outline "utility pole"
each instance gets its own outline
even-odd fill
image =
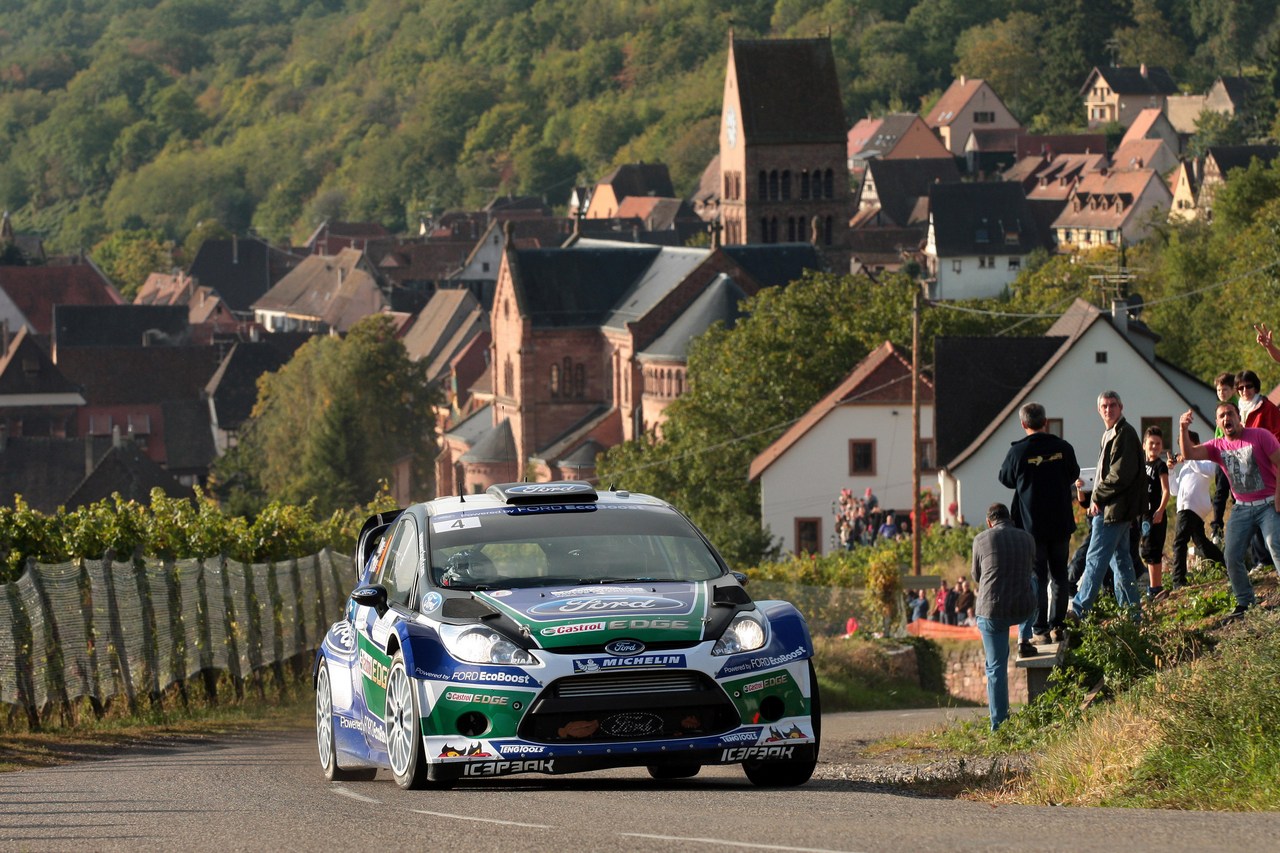
[[[912,408],[912,573],[916,576],[921,576],[921,535],[922,523],[920,493],[920,403],[919,396],[920,374],[920,320],[922,300],[921,283],[917,282],[913,294],[912,319],[912,355],[911,360]]]

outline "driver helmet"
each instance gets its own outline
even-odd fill
[[[467,549],[455,553],[448,558],[441,580],[442,585],[449,586],[461,583],[478,583],[496,580],[498,576],[496,568],[491,560],[480,551]]]

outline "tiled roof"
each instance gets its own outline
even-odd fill
[[[121,347],[67,348],[59,353],[58,368],[68,379],[81,387],[88,403],[95,405],[106,405],[130,403],[159,403],[180,399],[199,399],[204,388],[219,366],[219,349],[213,346],[185,347],[158,346],[154,347],[129,346]]]
[[[189,270],[189,275],[197,280],[199,284],[213,288],[234,312],[249,313],[253,302],[265,294],[276,281],[303,259],[285,250],[275,248],[254,237],[234,237],[229,239],[206,240],[199,248]]]
[[[743,139],[749,144],[846,142],[846,131],[843,106],[830,38],[749,40],[734,38],[731,47],[742,110]]]
[[[932,185],[942,183],[959,183],[961,178],[955,158],[945,158],[889,160],[868,160],[867,172],[873,182],[882,212],[896,226],[903,227],[911,224],[911,215],[920,196],[927,196]]]
[[[0,398],[7,396],[44,396],[55,395],[60,399],[81,398],[79,387],[64,376],[53,363],[32,332],[25,325],[8,342],[7,351],[0,352]]]
[[[760,287],[782,286],[799,280],[807,270],[822,271],[826,269],[826,264],[817,249],[809,243],[785,243],[781,244],[749,244],[722,246],[720,250],[751,276]]]
[[[1054,223],[1054,228],[1067,228],[1080,227],[1114,229],[1120,228],[1135,212],[1138,201],[1153,181],[1163,183],[1159,175],[1151,169],[1135,169],[1126,171],[1093,172],[1083,175],[1077,185],[1073,196]]]
[[[257,399],[257,380],[261,375],[279,370],[288,360],[273,344],[262,342],[239,342],[232,347],[207,383],[204,390],[211,397],[219,427],[225,430],[236,430],[248,419]]]
[[[982,433],[1013,396],[1021,392],[1026,384],[1066,341],[1066,337],[936,337],[934,344],[935,412],[936,457],[939,463],[947,466]]]
[[[1113,166],[1117,170],[1129,170],[1147,168],[1152,168],[1159,158],[1163,147],[1168,157],[1172,155],[1163,139],[1157,138],[1149,139],[1139,138],[1121,144],[1117,149],[1112,157]]]
[[[742,315],[740,305],[747,295],[739,285],[726,275],[722,274],[716,277],[706,289],[653,341],[637,356],[640,361],[650,359],[683,360],[687,357],[688,347],[692,340],[703,333],[715,322],[722,322],[726,328],[732,328]]]
[[[1225,176],[1230,170],[1249,166],[1252,160],[1256,158],[1266,165],[1280,155],[1280,145],[1265,145],[1213,146],[1206,150],[1206,159],[1211,158],[1216,163],[1221,174]]]
[[[955,79],[925,117],[925,123],[932,128],[947,126],[964,110],[966,106],[982,87],[985,81],[978,78],[962,78]]]
[[[293,316],[322,321],[335,331],[344,332],[362,318],[389,308],[387,300],[372,275],[362,265],[363,252],[345,247],[335,256],[311,255],[253,304],[255,310],[277,311]]]
[[[117,492],[125,500],[149,506],[152,488],[161,488],[167,496],[175,498],[191,497],[191,490],[180,485],[173,475],[147,457],[134,442],[126,440],[114,445],[99,461],[92,471],[67,499],[67,509],[71,509],[110,498]]]
[[[217,456],[213,438],[208,405],[199,399],[165,401],[161,407],[164,426],[165,465],[170,472],[184,472],[205,473]]]
[[[0,266],[0,287],[26,318],[38,334],[49,335],[53,327],[53,309],[55,305],[122,305],[124,301],[115,289],[93,266],[86,264],[50,265],[34,267]]]
[[[21,495],[32,508],[50,515],[61,505],[66,505],[69,497],[112,446],[112,437],[60,438],[23,436],[0,438],[0,490],[12,500],[12,495]]]
[[[512,273],[521,312],[530,317],[536,327],[600,326],[624,293],[647,269],[661,250],[656,246],[637,246],[608,248],[517,250],[508,253],[513,262]]]
[[[676,197],[667,166],[662,163],[636,163],[618,166],[598,183],[612,187],[616,198],[620,200],[630,196],[654,196],[670,198]]]
[[[1129,142],[1145,139],[1159,124],[1162,120],[1167,123],[1163,113],[1159,108],[1147,108],[1140,111],[1124,135],[1120,144],[1123,145]]]
[[[930,213],[938,257],[950,257],[995,254],[1027,254],[1040,245],[1038,230],[1021,186],[1010,182],[935,184],[929,188]]]
[[[147,305],[126,304],[103,306],[67,305],[55,306],[52,338],[55,351],[73,347],[125,346],[141,346],[149,342],[185,343],[189,329],[188,308],[184,305]]]
[[[503,419],[500,423],[479,435],[468,451],[459,457],[459,461],[473,463],[515,462],[518,457],[509,420]]]
[[[1103,78],[1114,93],[1120,95],[1169,95],[1178,93],[1177,84],[1165,68],[1158,66],[1096,66],[1079,93],[1084,95],[1095,72]]]
[[[1062,154],[1106,153],[1107,145],[1105,134],[1059,134],[1055,135],[1023,134],[1018,139],[1016,155],[1019,159],[1034,155],[1042,155],[1050,158]]]

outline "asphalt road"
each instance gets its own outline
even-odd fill
[[[691,850],[838,851],[1180,851],[1277,849],[1280,815],[1005,806],[911,796],[837,778],[840,761],[862,741],[894,732],[930,727],[953,710],[829,715],[824,720],[824,758],[816,778],[803,788],[781,791],[752,788],[737,767],[709,768],[691,781],[656,783],[641,769],[555,777],[515,776],[462,785],[447,792],[402,792],[385,772],[369,783],[326,783],[321,776],[311,732],[265,733],[204,744],[122,751],[117,757],[49,769],[0,774],[0,851],[311,851],[323,849],[469,851],[678,851]]]

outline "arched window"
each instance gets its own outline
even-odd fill
[[[784,200],[790,200],[791,196],[791,174],[789,170],[784,170],[781,175],[781,198]]]
[[[759,241],[766,243],[770,241],[768,235],[769,233],[768,218],[763,216],[760,220],[760,234]]]
[[[675,396],[680,397],[683,392],[683,371],[677,370],[675,374]]]
[[[505,360],[503,377],[504,381],[504,394],[509,397],[513,396],[514,384],[514,369],[509,356]]]
[[[553,363],[550,367],[549,383],[550,395],[553,398],[559,397],[560,393],[561,374],[559,365]]]
[[[787,217],[787,242],[797,242],[797,219],[794,217]]]
[[[761,170],[758,175],[758,198],[762,200],[767,198],[768,192],[768,182],[767,171]]]
[[[826,198],[834,198],[834,189],[833,172],[831,169],[827,169],[823,176],[824,185],[823,190],[823,196]]]
[[[583,364],[578,364],[575,368],[574,377],[575,381],[574,396],[580,398],[585,397],[585,368]]]
[[[769,173],[768,198],[775,201],[779,196],[779,178],[777,170],[774,170]]]
[[[723,176],[723,193],[725,198],[727,199],[732,197],[731,192],[731,177],[728,173]]]
[[[778,243],[778,221],[777,217],[771,217],[769,224],[769,237],[768,242],[773,243]]]
[[[800,171],[800,199],[808,199],[810,195],[810,177],[808,169]]]

